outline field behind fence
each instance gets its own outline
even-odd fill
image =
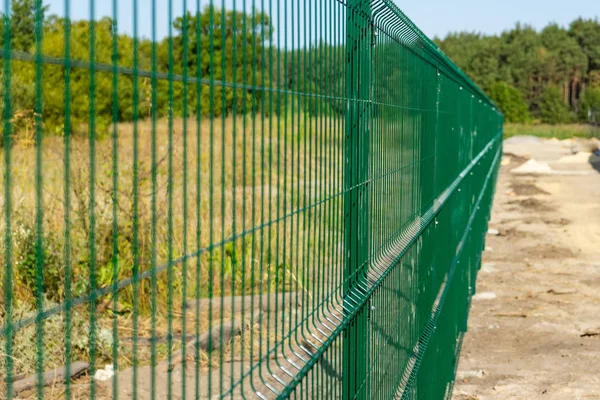
[[[450,396],[482,252],[501,153],[503,117],[494,104],[390,0],[262,1],[165,1],[166,9],[153,0],[113,1],[106,17],[96,10],[108,5],[89,0],[85,15],[68,0],[57,17],[39,0],[3,0],[2,13],[0,201],[2,211],[0,337],[0,398],[135,398],[251,398],[436,399]]]

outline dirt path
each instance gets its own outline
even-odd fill
[[[556,141],[533,141],[528,145],[514,141],[505,145],[505,156],[497,190],[490,228],[498,230],[498,235],[488,234],[483,264],[478,278],[477,295],[473,299],[468,331],[465,338],[454,391],[454,399],[600,399],[600,171],[598,160],[581,152],[574,158],[572,147]],[[547,163],[554,173],[539,175],[519,175],[509,172],[528,160],[520,157],[506,156],[508,152]]]

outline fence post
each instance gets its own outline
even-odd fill
[[[371,51],[372,37],[371,8],[369,0],[349,0],[346,21],[346,94],[348,101],[346,115],[344,174],[345,180],[344,211],[345,215],[344,236],[345,253],[344,282],[344,306],[347,311],[359,306],[357,302],[363,295],[360,283],[364,281],[365,264],[369,257],[369,225],[370,221],[369,198],[370,150],[371,98]],[[368,321],[369,307],[363,307],[346,329],[343,344],[343,399],[367,399],[369,387],[366,381],[369,362]]]

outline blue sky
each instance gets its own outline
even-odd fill
[[[517,21],[528,23],[539,30],[552,21],[564,26],[580,16],[587,18],[600,17],[600,0],[401,0],[395,1],[405,13],[429,36],[445,36],[448,32],[465,30],[486,33],[499,33],[514,26]]]
[[[530,24],[539,29],[553,21],[565,26],[578,16],[591,17],[600,17],[600,0],[395,0],[399,7],[429,36],[443,36],[452,31],[475,31],[489,34],[498,33],[513,26],[518,21]],[[117,0],[120,32],[132,33],[132,0]],[[141,35],[149,37],[151,30],[150,8],[151,0],[138,0],[139,30]],[[165,37],[168,32],[167,0],[157,0],[157,37]],[[71,15],[73,19],[89,18],[89,0],[71,0]],[[112,0],[96,0],[96,16],[112,15]],[[50,5],[50,12],[63,16],[65,0],[44,0],[44,3]],[[172,0],[174,16],[181,15],[183,0]],[[232,2],[237,1],[238,9],[245,0],[225,0],[226,7],[231,7]],[[272,0],[273,4],[288,2],[292,4],[292,0]],[[196,0],[187,0],[190,9],[195,7]],[[309,0],[313,4],[318,4],[322,1],[330,2],[330,0]],[[262,1],[268,5],[269,0],[256,0],[257,8]],[[202,5],[207,4],[208,0],[199,0]],[[248,4],[252,4],[252,0],[246,0]],[[299,0],[302,5],[305,0]],[[214,3],[220,4],[221,0]]]

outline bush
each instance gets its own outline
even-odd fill
[[[21,285],[26,290],[34,297],[37,295],[37,256],[39,251],[43,262],[42,269],[42,283],[45,297],[52,300],[58,301],[63,298],[64,280],[63,265],[61,255],[62,248],[55,238],[51,233],[47,233],[43,236],[40,249],[38,249],[37,242],[37,234],[34,227],[26,223],[22,223],[17,226],[14,236],[15,241],[14,246],[16,259],[15,266],[17,285]]]
[[[527,104],[524,100],[521,92],[517,89],[505,82],[499,81],[492,85],[490,92],[490,96],[502,111],[507,122],[523,123],[528,121],[530,117]]]
[[[541,118],[542,122],[550,124],[556,124],[572,122],[573,119],[567,104],[563,101],[563,96],[560,89],[556,86],[548,86],[545,90],[542,96],[540,107],[541,111]]]
[[[592,88],[586,90],[583,94],[581,104],[580,102],[578,116],[581,122],[592,122],[591,119],[594,118],[596,123],[600,121],[600,88]],[[592,112],[592,116],[589,115],[590,111]]]

